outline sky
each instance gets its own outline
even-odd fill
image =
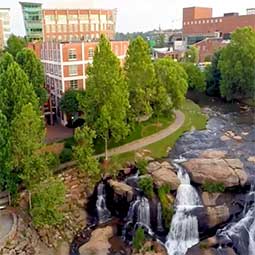
[[[241,14],[245,14],[247,8],[255,7],[255,0],[249,0],[236,1],[226,0],[150,0],[40,0],[26,0],[33,2],[39,2],[43,4],[43,8],[111,8],[118,8],[117,25],[117,32],[131,32],[146,31],[156,29],[160,26],[162,29],[173,28],[181,28],[182,14],[182,8],[185,7],[197,6],[206,7],[213,7],[213,16],[222,16],[224,12],[238,12]],[[11,25],[12,33],[19,35],[25,35],[24,27],[21,9],[21,7],[18,0],[0,0],[0,7],[7,7],[11,8]]]

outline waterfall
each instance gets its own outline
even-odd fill
[[[193,246],[199,242],[198,223],[197,217],[191,214],[193,209],[202,206],[199,196],[194,187],[190,184],[190,180],[189,176],[185,170],[177,163],[183,162],[184,158],[180,160],[175,160],[173,164],[177,168],[178,177],[181,183],[178,188],[177,193],[175,204],[176,208],[176,211],[173,217],[172,221],[165,245],[168,253],[168,255],[185,255],[188,249]]]
[[[162,218],[162,207],[160,202],[158,202],[157,207],[157,230],[160,232],[164,231],[163,223]]]
[[[111,217],[111,213],[110,212],[107,208],[106,203],[105,185],[103,183],[99,183],[97,187],[97,199],[96,204],[98,219],[99,223],[101,223],[105,222]]]

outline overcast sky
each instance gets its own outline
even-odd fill
[[[171,28],[181,28],[182,12],[183,7],[197,6],[208,7],[213,7],[213,16],[220,16],[225,12],[238,12],[241,14],[246,14],[246,8],[250,8],[255,7],[255,1],[253,0],[232,1],[228,0],[159,0],[40,0],[31,0],[31,2],[39,2],[43,3],[43,8],[118,8],[117,27],[117,32],[130,32],[151,30],[160,26],[162,29]],[[11,7],[11,14],[12,32],[20,35],[24,35],[24,27],[21,10],[21,7],[18,0],[0,0],[0,7]]]

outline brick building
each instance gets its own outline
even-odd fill
[[[43,18],[42,22],[43,28],[43,41],[65,41],[96,40],[100,38],[100,34],[104,34],[111,40],[114,38],[116,25],[116,21],[117,9],[110,10],[96,9],[43,9]]]
[[[0,20],[0,49],[3,49],[4,47],[4,33],[2,20]]]
[[[49,110],[55,112],[55,118],[61,121],[62,125],[67,125],[67,118],[59,109],[59,104],[61,96],[69,89],[73,89],[86,90],[86,69],[93,61],[94,52],[98,42],[62,42],[64,43],[56,42],[44,42],[41,46],[41,60],[44,66],[46,82],[46,87],[48,90],[51,97],[50,106]],[[113,51],[118,57],[123,64],[129,44],[127,41],[111,41],[111,46]]]
[[[0,19],[2,24],[1,27],[2,33],[1,37],[3,38],[3,43],[0,43],[5,46],[7,45],[7,41],[11,34],[10,23],[10,8],[0,8]]]
[[[255,15],[251,8],[247,10],[247,15],[240,15],[237,13],[226,13],[221,17],[213,17],[212,12],[213,12],[212,8],[195,7],[183,8],[183,35],[190,40],[190,44],[194,43],[206,37],[212,36],[216,36],[225,38],[229,38],[229,36],[232,32],[238,28],[248,26],[252,26],[255,30]]]

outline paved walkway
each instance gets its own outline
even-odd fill
[[[108,150],[108,156],[111,156],[137,150],[142,148],[159,141],[167,137],[179,129],[183,124],[185,120],[185,116],[181,111],[177,110],[175,113],[176,117],[174,123],[173,123],[168,127],[154,134],[140,139],[124,145],[111,149]],[[105,155],[103,153],[99,155],[97,155],[97,157],[101,157]]]

